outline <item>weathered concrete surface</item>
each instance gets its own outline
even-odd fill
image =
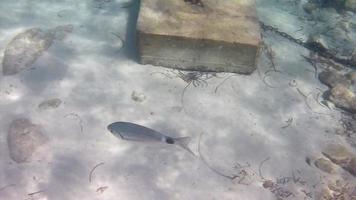
[[[141,64],[149,64],[182,69],[232,72],[249,74],[253,72],[255,68],[255,62],[260,40],[260,36],[258,20],[256,16],[255,5],[254,1],[241,0],[229,1],[207,0],[203,1],[204,5],[203,7],[184,2],[184,0],[142,0],[141,5],[137,28],[138,30],[138,44]]]

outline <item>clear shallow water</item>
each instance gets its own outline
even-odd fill
[[[133,28],[138,5],[134,5],[128,9],[122,7],[124,1],[64,1],[60,3],[53,1],[17,1],[3,0],[0,6],[0,45],[2,53],[17,34],[34,27],[48,30],[61,25],[71,25],[74,29],[64,38],[56,41],[26,70],[13,76],[1,76],[0,81],[0,145],[0,199],[222,199],[276,199],[276,194],[263,186],[264,180],[273,180],[276,184],[281,177],[299,176],[303,183],[292,181],[277,186],[292,193],[287,199],[303,199],[306,195],[302,190],[312,193],[314,199],[327,182],[340,179],[353,185],[354,178],[337,166],[338,173],[330,175],[305,162],[306,157],[313,159],[319,158],[324,147],[331,143],[339,143],[354,151],[346,137],[335,134],[335,130],[341,128],[339,121],[342,117],[339,110],[326,108],[319,104],[321,92],[329,89],[315,77],[314,67],[300,55],[310,55],[308,50],[271,32],[264,33],[264,42],[273,50],[275,66],[281,73],[269,73],[272,64],[267,53],[263,53],[260,58],[257,71],[248,76],[243,75],[219,74],[196,86],[191,85],[185,89],[187,83],[177,76],[178,72],[163,68],[139,65],[132,59],[135,55]],[[333,26],[343,19],[339,14],[325,10],[315,14],[318,20],[308,20],[308,16],[303,11],[301,5],[286,1],[257,1],[257,10],[261,21],[304,41],[314,32],[324,33],[328,26]],[[115,121],[131,121],[154,129],[173,137],[192,136],[190,147],[196,154],[199,142],[201,153],[210,167],[227,176],[239,175],[237,179],[231,180],[212,170],[198,157],[194,157],[182,149],[171,146],[132,143],[117,139],[106,130],[106,126]],[[27,118],[35,128],[48,139],[28,162],[16,163],[9,155],[8,135],[11,123],[18,118]],[[354,14],[348,12],[349,32],[327,40],[338,48],[343,45],[347,51],[353,43],[355,36]],[[60,103],[47,104],[42,103],[52,99],[60,99]],[[350,38],[346,44],[341,42],[343,37]],[[96,169],[92,171],[95,166],[101,163]],[[204,133],[200,141],[199,136]]]

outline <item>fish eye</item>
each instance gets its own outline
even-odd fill
[[[106,128],[112,133],[113,132],[111,127]]]
[[[173,138],[167,137],[166,139],[166,143],[170,144],[174,144],[174,142]]]

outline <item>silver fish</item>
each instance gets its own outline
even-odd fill
[[[171,144],[175,144],[188,151],[195,156],[195,154],[189,149],[188,145],[191,139],[190,137],[181,137],[175,138],[168,136],[165,135],[159,132],[149,128],[136,124],[128,122],[115,122],[107,126],[107,128],[112,134],[121,139],[134,141],[147,142],[160,143]]]

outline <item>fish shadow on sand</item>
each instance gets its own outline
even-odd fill
[[[47,52],[40,57],[32,67],[32,68],[19,74],[19,78],[22,80],[24,85],[33,92],[37,94],[41,93],[45,89],[50,86],[53,82],[62,80],[62,78],[66,76],[70,63],[71,58],[69,56],[71,55],[60,55],[55,52],[51,53]],[[66,50],[61,50],[64,51]]]
[[[49,199],[75,199],[75,197],[81,196],[90,193],[90,189],[87,183],[87,178],[88,176],[86,168],[86,163],[78,158],[82,156],[77,152],[72,152],[70,153],[55,155],[53,163],[51,163],[49,179],[47,183],[42,183],[41,187],[46,189],[45,193]]]

